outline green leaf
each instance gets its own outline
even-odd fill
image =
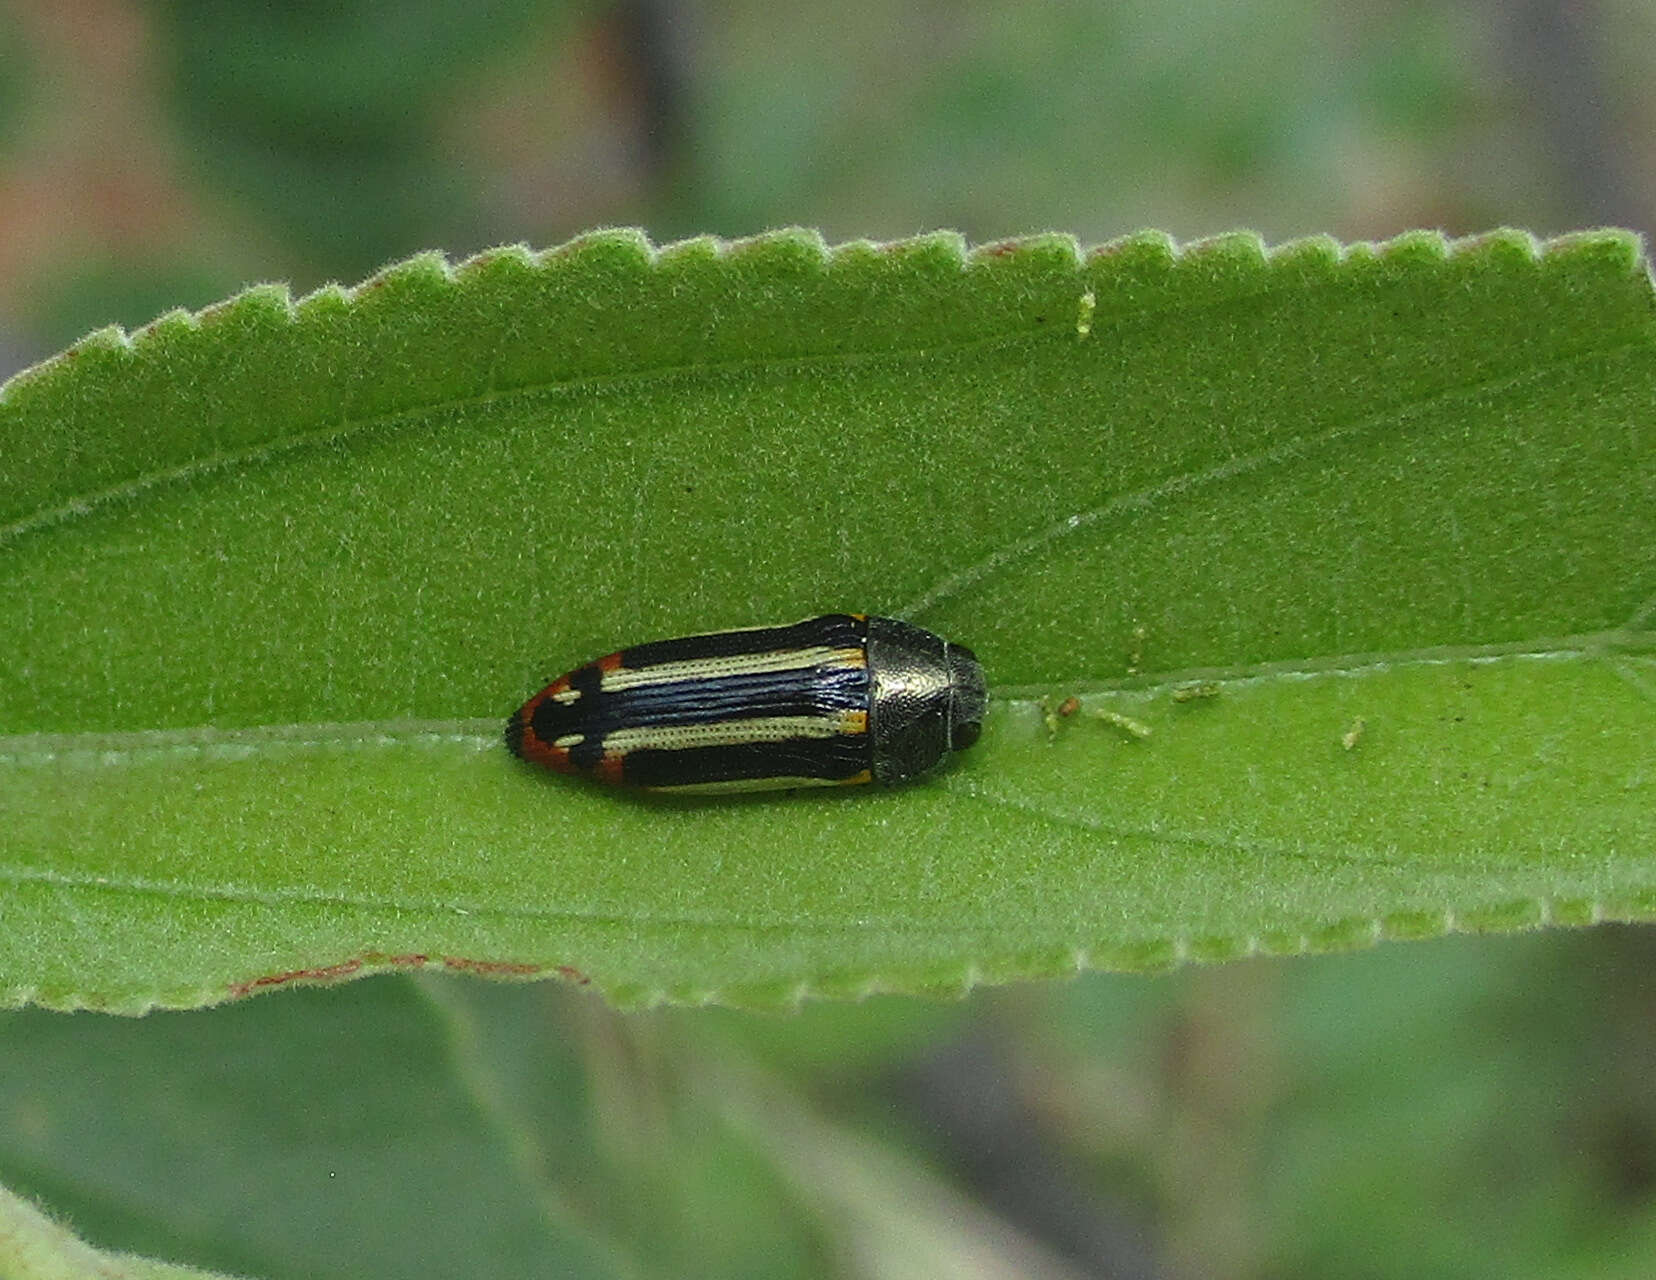
[[[0,1016],[8,1052],[0,1057],[0,1175],[64,1213],[87,1238],[158,1258],[183,1259],[244,1276],[554,1276],[598,1280],[638,1273],[620,1260],[638,1242],[614,1239],[624,1209],[641,1197],[608,1163],[593,1117],[597,1101],[582,1074],[580,1030],[559,1019],[556,1005],[523,997],[564,993],[472,983],[434,990],[402,980],[224,1008],[207,1017],[172,1014],[141,1019],[67,1019],[34,1009]],[[9,1205],[0,1190],[0,1276],[29,1276],[8,1232]],[[496,1013],[504,997],[522,1016],[514,1026]],[[60,1273],[77,1277],[107,1274],[85,1266]],[[660,1143],[681,1156],[689,1143]],[[457,989],[494,997],[463,1000]]]
[[[118,1280],[211,1280],[214,1274],[191,1267],[152,1260],[128,1254],[111,1254],[89,1247],[22,1198],[0,1186],[0,1264],[6,1276],[21,1280],[79,1280],[90,1275]]]
[[[124,336],[107,330],[9,383],[0,397],[0,907],[0,997],[127,1010],[204,1003],[289,982],[421,966],[589,979],[615,999],[786,1003],[808,994],[953,990],[1021,976],[1356,945],[1381,937],[1656,915],[1656,432],[1656,348],[1650,280],[1633,236],[1596,232],[1540,245],[1516,232],[1450,245],[1433,234],[1344,249],[1320,238],[1267,253],[1246,235],[1186,247],[1146,234],[1084,254],[1062,236],[964,250],[955,236],[833,249],[797,231],[726,246],[704,239],[653,250],[635,233],[601,233],[540,256],[506,249],[452,268],[432,255],[294,303],[273,287]],[[906,789],[672,803],[603,792],[519,766],[498,742],[503,715],[554,674],[625,643],[712,628],[788,620],[833,608],[903,615],[977,649],[994,696],[983,740],[945,774]]]

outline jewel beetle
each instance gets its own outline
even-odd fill
[[[879,616],[837,613],[782,626],[730,630],[630,646],[574,669],[534,695],[508,719],[504,737],[511,752],[531,763],[611,784],[660,791],[747,791],[864,783],[897,784],[921,774],[977,740],[987,701],[984,675],[973,651],[906,622]]]

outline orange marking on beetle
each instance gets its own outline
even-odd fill
[[[583,664],[533,696],[505,723],[505,746],[531,764],[612,786],[632,784],[651,791],[781,789],[828,783],[902,782],[939,764],[949,751],[967,748],[977,738],[986,696],[981,668],[971,650],[899,620],[858,613],[827,614],[778,628],[745,628],[623,648]],[[928,732],[917,737],[913,750],[882,740],[875,727],[881,698],[889,703],[910,689],[924,689]],[[683,724],[697,731],[653,733],[655,728]]]
[[[561,680],[531,699],[514,715],[513,728],[520,743],[520,754],[526,759],[559,772],[570,772],[568,752],[542,740],[535,731],[533,721],[535,710],[561,687],[567,688],[567,680]]]

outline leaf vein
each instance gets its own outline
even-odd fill
[[[1319,450],[1372,434],[1381,427],[1401,423],[1443,406],[1482,395],[1503,393],[1571,366],[1649,345],[1642,339],[1605,345],[1551,360],[1516,374],[1494,375],[1403,402],[1368,417],[1287,439],[1207,468],[1178,472],[1130,493],[1119,495],[1100,505],[1070,515],[1020,539],[1016,539],[988,552],[975,562],[938,580],[933,586],[898,610],[898,616],[919,620],[943,602],[958,597],[1061,540],[1109,520],[1154,510],[1171,500],[1194,497],[1211,486],[1314,456]]]

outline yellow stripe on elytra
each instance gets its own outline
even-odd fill
[[[863,771],[851,777],[841,779],[814,777],[780,776],[734,779],[722,781],[646,787],[646,791],[703,794],[725,794],[810,787],[851,785],[871,782],[870,771]]]
[[[621,668],[603,672],[600,688],[605,694],[656,684],[830,666],[861,668],[867,664],[862,648],[831,648],[826,645],[756,653],[689,659],[637,668]]]
[[[867,732],[867,713],[861,709],[818,716],[779,716],[748,719],[727,719],[704,723],[676,725],[647,725],[620,727],[606,734],[603,745],[606,751],[622,755],[639,749],[678,750],[749,743],[776,743],[796,739],[818,739],[839,736],[859,736]]]

